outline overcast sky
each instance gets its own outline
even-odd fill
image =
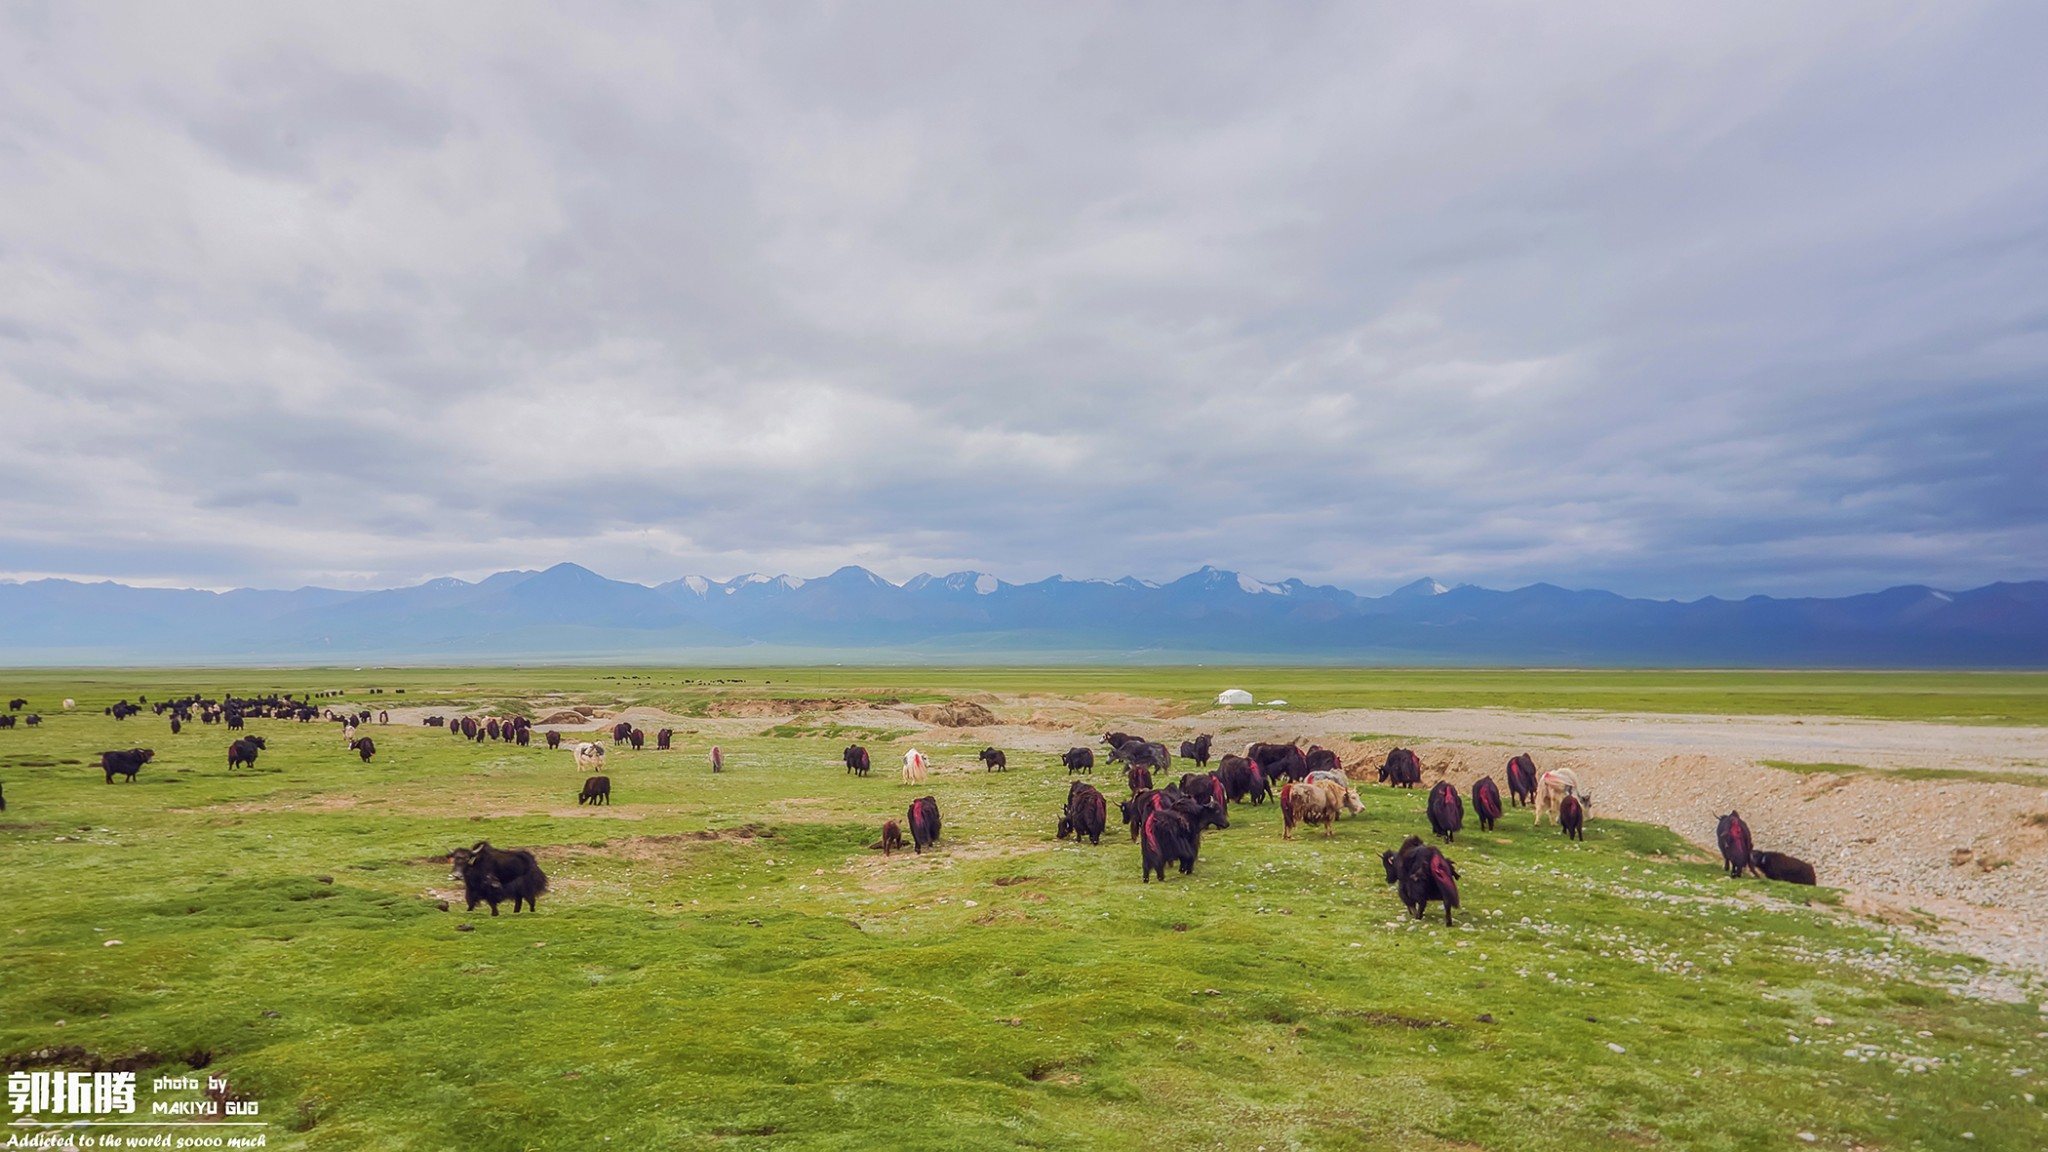
[[[576,5],[574,14],[497,1],[481,4],[6,4],[0,28],[0,578],[54,575],[209,587],[380,586],[572,561],[624,580],[867,567],[898,581],[923,570],[1170,579],[1204,563],[1379,592],[1420,575],[1503,588],[1540,580],[1648,596],[1847,593],[1918,581],[1952,588],[2048,574],[2048,6],[2039,3],[1183,4]]]

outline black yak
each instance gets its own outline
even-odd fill
[[[1064,840],[1070,835],[1075,837],[1077,844],[1081,836],[1086,836],[1092,844],[1099,845],[1101,835],[1106,825],[1106,798],[1091,784],[1076,780],[1071,784],[1066,806],[1057,823],[1056,838]]]
[[[1506,768],[1506,775],[1512,803],[1519,807],[1532,807],[1536,791],[1537,771],[1532,757],[1525,753],[1509,759]]]
[[[1481,778],[1474,784],[1472,792],[1472,804],[1483,831],[1492,831],[1503,810],[1499,789],[1489,775]]]
[[[990,747],[983,750],[976,755],[985,765],[985,771],[993,771],[999,769],[1007,772],[1007,761],[1005,753]]]
[[[1138,839],[1143,823],[1143,817],[1154,809],[1168,803],[1171,797],[1165,792],[1149,788],[1134,790],[1130,799],[1119,803],[1122,822],[1127,825],[1133,843]]]
[[[611,728],[611,734],[614,746],[625,743],[633,731],[633,727],[630,722],[622,721]]]
[[[136,749],[105,751],[101,752],[101,762],[105,775],[105,783],[112,784],[116,774],[126,775],[131,783],[135,781],[139,769],[154,757],[153,749]]]
[[[238,739],[231,743],[228,750],[227,761],[228,769],[232,771],[239,766],[245,765],[252,768],[257,760],[259,752],[266,747],[264,738],[251,736]]]
[[[562,741],[562,736],[559,731],[551,730],[546,733],[546,739],[547,747],[552,750],[559,749]]]
[[[842,759],[846,767],[846,772],[862,777],[868,776],[871,768],[871,759],[867,749],[857,744],[852,744],[843,750]]]
[[[546,891],[547,879],[530,850],[498,850],[480,840],[473,848],[457,848],[450,853],[450,861],[464,883],[467,909],[473,911],[479,902],[489,902],[492,916],[499,915],[498,905],[505,900],[513,901],[515,914],[519,912],[522,901],[529,910],[537,910],[536,897]]]
[[[1320,771],[1329,771],[1343,774],[1344,770],[1340,758],[1334,751],[1313,745],[1303,754],[1308,774]]]
[[[1147,883],[1155,871],[1164,883],[1168,863],[1176,864],[1183,875],[1191,874],[1198,856],[1202,831],[1207,827],[1228,828],[1228,817],[1214,802],[1169,792],[1157,794],[1165,799],[1144,813],[1139,823],[1142,877]]]
[[[1069,774],[1081,771],[1094,772],[1095,758],[1092,749],[1085,747],[1072,747],[1061,756],[1061,762]]]
[[[1109,758],[1113,761],[1120,761],[1128,768],[1139,767],[1165,769],[1170,766],[1171,758],[1164,744],[1139,740],[1130,740],[1112,751]]]
[[[935,798],[930,795],[912,801],[907,812],[915,852],[919,854],[936,842],[940,835],[941,821]]]
[[[671,750],[675,730],[668,728],[662,728],[656,734],[656,748],[661,751]]]
[[[1751,851],[1750,862],[1767,879],[1796,884],[1817,885],[1815,869],[1807,862],[1780,852],[1759,851]]]
[[[0,729],[7,729],[15,727],[16,723],[16,717],[10,714],[0,714]]]
[[[1126,743],[1141,739],[1126,733],[1120,732],[1111,732],[1104,735],[1101,742],[1109,746],[1113,749],[1122,747]]]
[[[1210,736],[1203,735],[1192,741],[1185,741],[1180,744],[1179,753],[1181,758],[1194,761],[1198,768],[1207,766],[1210,756]]]
[[[1454,842],[1455,833],[1463,828],[1464,808],[1462,799],[1453,785],[1446,780],[1437,783],[1432,789],[1427,804],[1427,814],[1434,833],[1447,843]]]
[[[1558,812],[1558,823],[1568,838],[1583,841],[1583,825],[1585,817],[1585,808],[1579,796],[1575,793],[1567,792],[1559,803]]]
[[[634,728],[628,733],[628,740],[631,748],[636,751],[643,750],[645,738],[644,731]]]
[[[579,807],[586,803],[610,805],[610,782],[608,776],[597,775],[586,778],[578,799]]]
[[[1229,799],[1233,802],[1249,801],[1254,804],[1261,804],[1270,796],[1270,790],[1263,772],[1247,758],[1226,753],[1220,760],[1214,774],[1223,784]]]
[[[181,732],[181,721],[174,715],[170,721],[170,728],[171,734],[176,735]]]
[[[516,729],[515,742],[516,746],[521,747],[528,747],[530,743],[530,728],[525,726],[521,726]]]
[[[900,850],[904,845],[901,827],[894,819],[885,821],[882,832],[881,846],[886,856],[890,855],[896,850]]]
[[[1413,751],[1397,747],[1390,751],[1378,775],[1379,781],[1397,787],[1412,788],[1420,784],[1421,768],[1419,759]]]
[[[1128,787],[1134,795],[1142,791],[1152,789],[1154,785],[1153,777],[1149,768],[1143,767],[1127,767],[1125,773]]]
[[[1189,773],[1182,776],[1179,787],[1183,793],[1201,800],[1211,800],[1220,807],[1227,806],[1230,798],[1228,789],[1216,775],[1209,773]]]
[[[29,727],[35,727],[41,725],[42,719],[39,714],[31,713],[24,718],[23,723]]]
[[[1745,871],[1756,870],[1753,858],[1753,843],[1749,828],[1736,811],[1732,811],[1718,820],[1716,832],[1718,845],[1724,860],[1724,866],[1731,877],[1740,877]]]
[[[1433,900],[1443,903],[1447,928],[1452,925],[1452,910],[1461,905],[1457,884],[1459,875],[1453,864],[1435,847],[1424,844],[1418,837],[1409,836],[1397,850],[1382,853],[1387,883],[1396,885],[1398,895],[1414,917],[1421,920],[1426,914],[1427,904]]]
[[[362,762],[366,763],[370,762],[376,751],[373,740],[368,736],[355,739],[350,742],[350,748],[357,752]]]
[[[486,739],[495,740],[500,738],[500,726],[499,721],[495,718],[491,718],[486,721],[485,728]]]

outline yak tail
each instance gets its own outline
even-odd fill
[[[1291,830],[1297,822],[1295,811],[1291,805],[1292,781],[1282,784],[1279,796],[1281,809],[1283,814],[1283,830]]]
[[[1432,856],[1428,865],[1430,875],[1438,890],[1440,897],[1447,906],[1455,908],[1460,906],[1460,899],[1454,870],[1447,859],[1438,854]]]

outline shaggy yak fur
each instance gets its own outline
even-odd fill
[[[507,900],[513,901],[515,915],[523,902],[529,910],[537,910],[536,897],[546,891],[547,879],[531,852],[524,850],[503,850],[494,848],[485,841],[480,841],[471,848],[457,848],[449,854],[456,873],[464,882],[467,908],[472,911],[480,901],[489,903],[494,917],[499,915],[498,905]]]
[[[1106,823],[1106,799],[1093,785],[1082,781],[1073,781],[1065,808],[1057,823],[1057,838],[1064,840],[1071,835],[1078,841],[1083,835],[1093,844],[1098,844]]]
[[[935,843],[940,834],[941,822],[935,798],[930,795],[910,802],[907,814],[916,853],[920,854],[929,846]]]
[[[1435,847],[1424,844],[1418,837],[1409,836],[1397,850],[1383,853],[1382,858],[1388,883],[1396,886],[1397,892],[1413,916],[1419,920],[1426,915],[1427,904],[1433,900],[1443,903],[1447,928],[1452,922],[1452,910],[1460,905],[1457,883],[1459,875],[1453,864]]]
[[[1472,805],[1483,831],[1492,831],[1496,822],[1503,813],[1502,799],[1498,788],[1489,775],[1481,778],[1474,784],[1472,794]]]
[[[1453,785],[1448,780],[1439,782],[1432,788],[1427,804],[1427,813],[1434,833],[1448,843],[1453,842],[1456,832],[1462,829],[1464,817],[1464,807],[1462,799]]]

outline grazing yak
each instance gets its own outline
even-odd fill
[[[562,736],[559,731],[551,730],[546,733],[546,739],[547,747],[552,750],[559,749],[562,741]]]
[[[871,770],[871,760],[868,750],[856,743],[846,747],[842,753],[842,759],[846,767],[846,772],[865,778]]]
[[[910,827],[915,853],[920,854],[929,846],[934,845],[940,835],[941,821],[935,798],[930,795],[912,801],[907,812],[907,819]]]
[[[1421,920],[1426,914],[1427,904],[1433,900],[1443,903],[1447,928],[1452,925],[1452,910],[1461,905],[1457,884],[1459,875],[1453,864],[1437,849],[1422,842],[1419,837],[1408,836],[1398,850],[1382,853],[1387,883],[1395,885],[1399,896],[1414,917]]]
[[[1749,856],[1753,866],[1767,879],[1810,886],[1817,884],[1816,872],[1810,863],[1780,852],[1753,851]]]
[[[1092,748],[1074,746],[1061,755],[1061,762],[1069,774],[1082,771],[1092,773],[1095,766],[1095,758]]]
[[[883,826],[880,845],[886,856],[892,855],[894,850],[899,850],[904,846],[904,842],[901,828],[896,820],[886,820]]]
[[[1165,805],[1171,797],[1166,792],[1147,788],[1134,792],[1130,800],[1118,802],[1122,821],[1128,827],[1131,839],[1134,843],[1138,839],[1143,823],[1143,817],[1155,808]]]
[[[41,725],[42,719],[39,714],[30,713],[23,719],[23,723],[29,727],[35,727]]]
[[[1313,745],[1303,754],[1308,775],[1313,775],[1318,772],[1326,772],[1343,773],[1342,761],[1334,751]]]
[[[645,735],[642,730],[635,728],[628,733],[628,740],[631,748],[635,751],[643,750],[645,739]]]
[[[1427,813],[1433,832],[1447,843],[1454,842],[1455,833],[1463,828],[1464,808],[1462,799],[1453,785],[1446,779],[1437,783],[1432,789],[1427,802]]]
[[[1544,824],[1550,816],[1558,812],[1563,798],[1569,795],[1577,798],[1583,807],[1590,807],[1592,796],[1581,790],[1579,782],[1574,771],[1567,768],[1545,770],[1538,778],[1534,806],[1536,810],[1535,821],[1537,826]]]
[[[1140,826],[1141,865],[1143,881],[1148,883],[1154,871],[1164,883],[1168,863],[1176,864],[1183,875],[1191,875],[1199,853],[1202,832],[1206,827],[1228,828],[1227,814],[1212,800],[1200,800],[1170,791],[1158,794],[1165,799],[1143,814]]]
[[[171,734],[176,735],[181,732],[181,723],[178,717],[173,716],[170,721],[170,730]]]
[[[1567,793],[1559,803],[1558,822],[1568,839],[1584,840],[1583,827],[1585,816],[1585,806],[1576,794]]]
[[[530,728],[526,726],[519,726],[516,731],[515,743],[519,747],[527,747],[530,743]]]
[[[513,902],[515,914],[519,912],[522,901],[529,910],[537,911],[536,897],[546,891],[547,879],[530,850],[498,850],[484,841],[480,841],[472,848],[457,848],[448,855],[456,877],[464,881],[467,910],[473,911],[479,902],[489,902],[492,917],[499,916],[499,903],[509,900]]]
[[[985,771],[991,771],[999,770],[1007,771],[1007,761],[1005,753],[990,747],[982,750],[977,754],[977,758],[985,764]]]
[[[1716,831],[1717,843],[1730,877],[1739,877],[1746,871],[1756,870],[1752,857],[1753,845],[1750,830],[1735,810],[1726,815],[1719,818]]]
[[[1420,784],[1421,770],[1419,759],[1412,750],[1398,747],[1390,750],[1378,774],[1379,781],[1392,786],[1412,789]]]
[[[905,753],[901,770],[902,784],[921,784],[925,782],[929,771],[929,757],[914,748]]]
[[[593,773],[604,768],[606,752],[602,745],[592,742],[578,744],[574,751],[576,766],[587,773]]]
[[[1503,812],[1502,802],[1499,789],[1489,775],[1479,779],[1473,786],[1472,795],[1473,808],[1483,831],[1491,831]]]
[[[9,701],[8,706],[8,711],[12,712],[19,711],[27,706],[28,702],[26,698],[14,698]]]
[[[367,736],[351,741],[349,747],[357,753],[363,763],[369,763],[375,754],[376,750],[373,739]]]
[[[1114,749],[1109,756],[1110,760],[1123,763],[1127,769],[1140,767],[1164,770],[1170,767],[1171,757],[1164,744],[1133,739]]]
[[[1321,824],[1326,838],[1333,835],[1335,820],[1346,804],[1345,788],[1326,780],[1305,780],[1284,782],[1280,789],[1280,801],[1283,817],[1283,839],[1291,839],[1296,824]]]
[[[1101,743],[1108,745],[1113,749],[1122,747],[1126,743],[1142,739],[1124,732],[1109,732],[1102,737]]]
[[[1537,770],[1530,754],[1524,753],[1509,759],[1506,768],[1506,775],[1512,803],[1519,807],[1533,806],[1536,789]]]
[[[610,781],[608,776],[598,775],[587,778],[578,799],[579,806],[587,803],[594,804],[610,805]]]
[[[668,728],[662,728],[656,734],[656,747],[658,751],[664,751],[671,750],[675,730]]]
[[[154,757],[154,750],[137,748],[125,750],[103,751],[100,755],[106,783],[112,784],[116,774],[125,775],[132,784],[140,768]]]
[[[1150,769],[1145,767],[1127,767],[1125,773],[1127,784],[1134,795],[1140,792],[1154,787],[1154,782]]]
[[[16,726],[16,717],[10,714],[0,714],[0,729],[9,729]]]
[[[1248,800],[1255,805],[1263,804],[1271,792],[1264,774],[1255,763],[1244,757],[1226,753],[1219,761],[1214,774],[1222,782],[1230,801],[1240,803]]]
[[[633,727],[630,722],[620,721],[610,730],[614,746],[625,743],[632,733]]]
[[[1182,776],[1179,787],[1184,794],[1203,800],[1211,801],[1219,807],[1226,807],[1229,801],[1228,788],[1212,773],[1189,773]]]
[[[1348,775],[1340,772],[1323,770],[1311,773],[1305,780],[1317,780],[1333,784],[1342,790],[1344,794],[1343,810],[1355,814],[1364,812],[1363,803],[1356,790],[1351,785]]]
[[[500,722],[495,718],[488,718],[483,729],[488,740],[497,740],[500,736]],[[353,731],[352,723],[347,731],[352,735]]]
[[[243,765],[253,768],[260,751],[266,748],[265,738],[258,736],[248,736],[237,739],[230,744],[227,755],[227,766],[230,771]]]
[[[1091,844],[1098,845],[1106,824],[1106,799],[1093,785],[1082,781],[1075,781],[1071,784],[1066,806],[1057,823],[1056,834],[1058,839],[1064,840],[1073,835],[1077,842],[1085,835]]]
[[[1197,735],[1195,740],[1182,742],[1178,754],[1184,759],[1194,760],[1198,768],[1205,768],[1211,757],[1212,738],[1209,734]]]

